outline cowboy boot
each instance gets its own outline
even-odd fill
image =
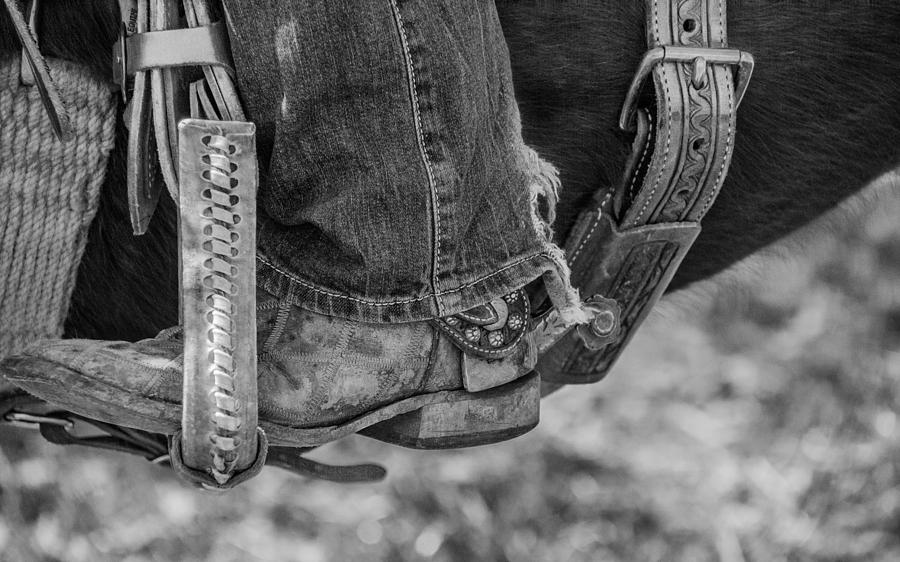
[[[528,330],[528,298],[520,291],[458,316],[427,322],[400,324],[369,324],[312,313],[260,290],[257,294],[259,421],[271,444],[310,448],[358,432],[391,443],[414,448],[453,448],[491,443],[522,435],[537,424],[539,411],[539,378],[530,372],[536,357]],[[39,342],[0,363],[0,372],[9,382],[50,403],[90,419],[161,434],[174,434],[181,425],[183,348],[181,328],[169,328],[153,338],[134,343],[85,340],[50,340]]]

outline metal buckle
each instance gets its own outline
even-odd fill
[[[685,47],[666,46],[654,48],[648,51],[643,58],[630,84],[620,116],[619,127],[623,130],[631,130],[639,94],[646,79],[655,65],[664,62],[693,63],[696,68],[703,68],[708,64],[723,64],[737,67],[735,79],[735,89],[736,107],[740,105],[750,80],[755,64],[754,57],[749,53],[735,49]]]

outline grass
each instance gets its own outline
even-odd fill
[[[300,479],[274,469],[228,495],[205,495],[182,487],[169,472],[134,458],[51,446],[25,430],[9,429],[1,434],[0,550],[5,561],[134,561],[211,560],[221,561],[467,560],[614,561],[884,561],[900,559],[900,426],[897,418],[900,383],[900,204],[893,204],[868,219],[805,247],[800,258],[768,260],[752,282],[709,292],[709,298],[676,298],[682,305],[655,315],[629,348],[609,380],[587,387],[566,389],[544,402],[541,425],[528,435],[497,446],[450,452],[416,452],[393,448],[358,437],[319,451],[318,458],[335,461],[377,460],[391,468],[388,480],[374,485],[340,485]]]

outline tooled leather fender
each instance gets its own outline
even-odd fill
[[[616,316],[616,322],[570,331],[556,344],[545,351],[536,366],[544,381],[560,384],[588,383],[603,379],[656,302],[661,297],[700,230],[700,221],[713,204],[728,170],[734,144],[736,110],[752,72],[753,60],[749,54],[727,48],[725,2],[704,0],[646,0],[648,51],[631,85],[622,112],[620,127],[636,132],[633,151],[624,180],[615,190],[600,189],[593,206],[580,216],[565,245],[574,283],[588,299],[614,303],[596,309],[599,313]],[[553,333],[552,315],[545,315],[537,321],[537,332]],[[653,95],[644,91],[643,82],[653,80]]]

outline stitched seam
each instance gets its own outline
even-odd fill
[[[482,319],[472,314],[470,314],[466,311],[455,314],[459,317],[471,323],[476,324],[482,321]],[[488,324],[495,322],[499,319],[499,315],[494,310],[494,314],[491,322],[488,322]]]
[[[725,149],[720,167],[714,184],[714,188],[705,202],[699,216],[702,218],[720,190],[721,186],[720,181],[723,181],[725,168],[729,160],[729,154],[732,146],[733,134],[732,119],[734,111],[733,102],[732,85],[730,79],[726,79],[726,89],[728,96],[728,106],[729,110],[728,117],[728,128]]]
[[[639,214],[632,222],[632,226],[637,226],[648,207],[658,187],[667,166],[671,143],[672,121],[672,112],[669,85],[666,72],[664,70],[662,76],[663,76],[664,88],[666,95],[667,117],[668,126],[665,150],[659,172],[653,186],[644,203]]]
[[[262,303],[257,303],[256,308],[257,312],[265,311],[274,310],[278,309],[280,305],[278,301],[273,300]]]
[[[727,47],[725,39],[725,30],[724,11],[723,0],[718,0],[719,16],[719,23],[721,49]]]
[[[632,222],[632,226],[637,226],[644,213],[652,200],[667,165],[671,142],[672,120],[672,113],[669,86],[667,75],[664,69],[662,73],[666,96],[667,118],[668,123],[666,145],[661,166],[655,182],[639,214]],[[658,38],[659,33],[658,28],[658,1],[654,3],[654,28]]]
[[[426,295],[411,299],[392,301],[370,301],[327,291],[314,286],[277,266],[258,253],[256,258],[289,280],[314,292],[333,298],[353,301],[368,306],[379,307],[413,303],[439,296],[451,295],[478,284],[505,271],[535,258],[542,257],[555,261],[553,256],[546,252],[539,252],[520,259],[496,271],[465,284],[452,290]]]
[[[586,237],[582,240],[573,256],[568,261],[569,265],[573,264],[576,259],[592,236],[596,229],[603,215],[602,210],[604,206],[609,200],[613,191],[609,191],[599,205],[597,211],[598,215]]]
[[[634,170],[633,176],[627,192],[629,198],[633,200],[634,190],[639,173],[654,138],[653,135],[653,118],[652,113],[647,112],[648,122],[648,131],[647,142],[646,142],[641,156]]]
[[[654,1],[654,23],[653,30],[655,41],[658,45],[661,41],[660,38],[659,27],[658,4],[658,0]]]
[[[315,414],[324,410],[323,406],[328,399],[328,391],[332,386],[335,378],[342,366],[339,361],[341,356],[348,348],[351,340],[356,331],[357,323],[347,322],[340,326],[336,345],[326,352],[329,357],[318,363],[324,363],[324,368],[318,372],[318,384],[314,385],[306,406],[298,417],[295,413],[292,417],[299,420],[303,423],[310,423]]]
[[[335,357],[332,351],[320,352],[306,352],[290,353],[271,351],[261,355],[261,359],[270,361],[277,360],[284,361],[288,360],[314,364],[331,363],[333,361],[343,366],[366,367],[384,369],[392,369],[415,368],[425,366],[429,363],[428,357],[394,360],[374,358],[362,355],[351,355],[343,354]]]
[[[444,305],[440,298],[437,275],[440,250],[440,225],[437,188],[424,137],[420,107],[417,92],[417,81],[403,20],[396,0],[390,0],[391,6],[400,40],[404,51],[404,60],[406,67],[417,140],[421,158],[426,171],[432,203],[433,235],[432,287],[437,302],[439,315],[443,315]]]
[[[283,302],[279,304],[273,329],[269,336],[264,343],[263,348],[266,352],[271,352],[274,348],[278,341],[282,336],[290,315],[292,307],[289,303]]]

